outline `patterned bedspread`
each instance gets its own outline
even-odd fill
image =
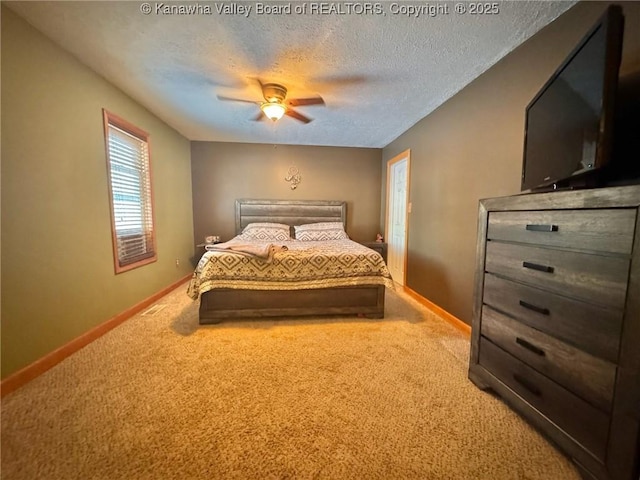
[[[260,258],[229,251],[207,251],[199,261],[188,288],[188,295],[195,300],[204,292],[218,288],[266,290],[290,290],[365,285],[383,285],[393,288],[393,283],[388,269],[379,253],[351,240],[331,240],[310,242],[296,241],[279,242],[277,246],[287,247],[274,253],[270,262]]]

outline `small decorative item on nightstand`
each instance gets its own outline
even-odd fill
[[[205,238],[205,243],[206,245],[210,245],[220,243],[220,236],[208,236],[206,237]]]
[[[222,242],[221,241],[220,236],[215,235],[217,236],[206,236],[204,240],[205,240],[204,243],[200,243],[195,246],[198,248],[202,248],[206,249],[207,246],[214,245]]]

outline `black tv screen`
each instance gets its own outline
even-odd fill
[[[610,6],[606,12],[585,36],[533,99],[526,108],[524,154],[521,190],[533,190],[543,188],[560,188],[573,185],[571,181],[602,168],[608,164],[611,156],[616,92],[622,47],[623,15],[619,6]]]

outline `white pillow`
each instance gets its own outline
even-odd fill
[[[314,241],[333,240],[348,239],[348,237],[341,222],[320,222],[318,223],[301,225],[294,227],[295,233],[295,239],[303,241]]]

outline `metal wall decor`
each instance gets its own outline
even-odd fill
[[[299,169],[295,166],[291,166],[288,171],[288,175],[285,177],[285,181],[289,182],[292,184],[290,186],[291,190],[295,190],[299,184],[301,182],[302,178],[299,172]]]

